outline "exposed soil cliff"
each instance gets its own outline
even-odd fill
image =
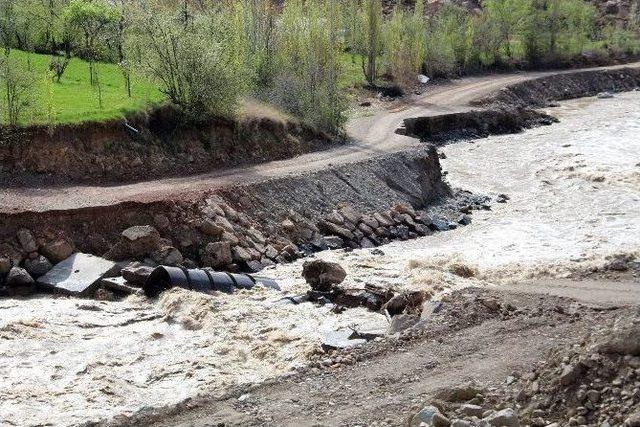
[[[199,173],[225,167],[282,159],[325,148],[335,143],[331,137],[296,120],[273,117],[244,118],[237,120],[217,118],[196,126],[181,125],[179,120],[170,109],[162,109],[127,120],[59,126],[51,129],[43,126],[14,129],[0,129],[0,176],[5,175],[5,182],[28,180],[79,182],[120,182]]]

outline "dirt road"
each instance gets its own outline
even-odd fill
[[[596,324],[605,325],[617,317],[632,313],[640,295],[638,285],[627,278],[622,280],[544,281],[527,283],[526,293],[523,288],[494,290],[467,289],[453,295],[445,304],[447,308],[434,319],[417,340],[397,340],[374,345],[357,355],[358,363],[317,369],[310,375],[306,373],[220,401],[202,402],[194,408],[154,417],[158,426],[263,425],[293,426],[406,425],[409,417],[441,390],[472,382],[483,388],[500,385],[509,376],[523,374],[543,359],[550,349],[560,346],[569,346],[578,340]],[[516,307],[515,315],[505,317],[489,312],[476,302],[492,298]],[[584,298],[583,286],[610,296],[608,303],[594,303],[591,296]],[[569,307],[580,307],[580,316],[571,318]],[[634,289],[633,293],[617,292],[620,288]],[[138,420],[142,425],[151,420],[144,417]]]
[[[347,125],[348,134],[353,138],[353,143],[325,151],[312,153],[291,159],[266,163],[251,167],[243,167],[194,176],[164,179],[114,186],[67,186],[24,188],[17,187],[0,189],[0,213],[42,212],[114,205],[123,202],[149,202],[167,199],[186,199],[223,186],[262,180],[285,175],[320,170],[334,164],[341,164],[364,159],[373,155],[398,151],[419,144],[417,140],[394,133],[406,118],[471,110],[470,102],[511,84],[554,74],[577,72],[577,70],[546,72],[526,72],[514,74],[500,74],[467,78],[432,87],[423,95],[414,97],[399,107],[372,109],[366,116],[352,118]],[[614,69],[626,67],[640,67],[640,62],[621,66],[605,67],[601,69]]]

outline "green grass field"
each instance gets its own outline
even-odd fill
[[[35,84],[31,94],[32,100],[25,109],[21,124],[62,124],[92,121],[101,121],[123,117],[129,113],[142,110],[151,105],[162,103],[164,96],[150,80],[140,75],[134,75],[132,81],[132,98],[128,97],[125,87],[125,81],[119,66],[112,64],[97,64],[102,96],[102,108],[100,108],[98,89],[90,84],[88,63],[76,58],[71,60],[60,83],[52,81],[49,72],[50,56],[12,50],[11,55],[21,61],[26,68],[30,63],[30,69],[34,74]],[[6,123],[7,118],[4,104],[0,100],[0,123]]]
[[[51,125],[77,123],[92,121],[102,121],[121,118],[129,114],[140,111],[163,102],[165,98],[152,81],[139,74],[133,75],[132,90],[132,98],[128,97],[125,86],[125,81],[121,71],[117,65],[103,63],[97,64],[98,73],[102,95],[102,109],[100,105],[97,87],[90,84],[88,63],[76,58],[72,58],[59,84],[52,80],[49,70],[51,56],[24,52],[13,49],[10,54],[33,73],[35,83],[30,95],[31,99],[21,117],[21,125],[30,125],[34,124]],[[342,65],[342,73],[340,77],[340,88],[348,89],[365,83],[361,65],[361,57],[344,54],[341,59]],[[0,124],[7,124],[4,96],[0,96]],[[3,94],[5,88],[0,88]]]

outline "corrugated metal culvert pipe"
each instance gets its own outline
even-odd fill
[[[222,272],[217,272],[210,269],[189,269],[177,267],[159,266],[152,273],[148,278],[144,286],[144,292],[149,297],[155,298],[164,291],[174,287],[178,287],[199,292],[210,293],[217,291],[227,293],[233,293],[235,289],[250,289],[257,285],[279,290],[280,288],[276,281],[267,278],[245,274],[238,274]]]

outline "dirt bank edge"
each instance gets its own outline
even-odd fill
[[[178,114],[168,106],[132,116],[127,119],[56,126],[52,128],[45,126],[33,126],[25,128],[0,128],[0,177],[6,185],[19,185],[42,182],[79,183],[124,183],[163,177],[191,175],[231,167],[285,159],[306,153],[325,149],[340,143],[340,139],[326,134],[298,120],[271,112],[262,116],[233,119],[215,117],[204,123],[184,125]]]

